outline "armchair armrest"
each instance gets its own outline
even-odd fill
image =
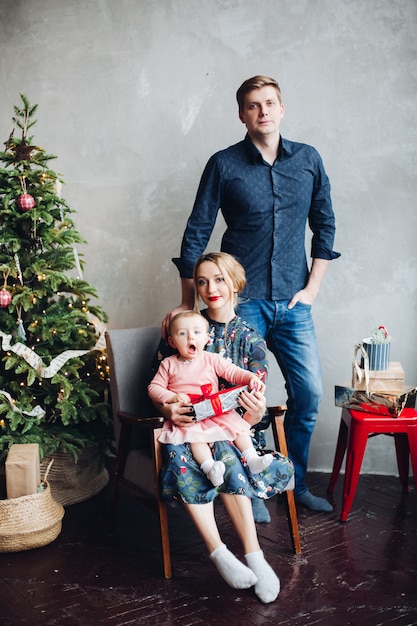
[[[164,419],[162,416],[152,417],[142,417],[126,412],[122,411],[117,413],[120,423],[129,426],[137,425],[138,426],[145,429],[152,430],[156,428],[160,428],[164,423]]]
[[[279,405],[275,406],[267,406],[267,410],[270,414],[272,416],[284,416],[284,415],[287,410],[287,406],[285,405]]]

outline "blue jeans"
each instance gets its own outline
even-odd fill
[[[317,343],[311,311],[311,306],[299,303],[292,309],[288,309],[288,301],[274,301],[243,299],[238,304],[238,314],[255,328],[264,337],[271,352],[275,355],[285,380],[288,397],[286,414],[284,422],[289,456],[295,466],[295,494],[300,495],[306,491],[305,478],[307,472],[309,448],[322,395],[321,370]]]

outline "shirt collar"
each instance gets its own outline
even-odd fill
[[[258,162],[263,162],[263,159],[261,153],[251,140],[247,132],[244,141],[248,154],[250,158],[254,164]],[[281,158],[283,153],[290,154],[289,146],[289,142],[280,136],[278,151],[278,160],[282,159]]]

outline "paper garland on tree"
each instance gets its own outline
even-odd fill
[[[5,397],[8,401],[13,411],[27,416],[41,419],[45,414],[45,412],[39,405],[35,406],[33,410],[29,412],[28,411],[24,411],[20,409],[16,406],[14,401],[9,393],[3,390],[0,390],[0,395]]]
[[[83,277],[80,261],[79,257],[78,252],[75,246],[73,246],[73,252],[75,265],[77,272],[77,278],[81,279],[82,281]]]
[[[29,347],[19,342],[11,345],[12,335],[0,331],[0,338],[2,338],[2,347],[3,351],[11,351],[20,356],[43,378],[52,378],[63,366],[69,360],[84,355],[95,350],[103,351],[105,345],[104,332],[101,333],[94,347],[89,350],[66,350],[52,360],[49,366],[45,366],[41,358]]]

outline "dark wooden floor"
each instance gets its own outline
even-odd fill
[[[346,524],[339,523],[342,475],[334,496],[336,511],[331,515],[298,510],[303,552],[298,558],[292,553],[282,500],[276,499],[268,503],[273,520],[269,525],[258,525],[261,546],[281,580],[281,592],[276,602],[269,605],[261,605],[251,590],[237,591],[230,588],[221,580],[207,556],[199,538],[181,508],[170,510],[173,563],[173,579],[167,582],[161,575],[160,555],[153,513],[125,498],[121,505],[118,528],[115,537],[110,533],[107,521],[108,488],[87,502],[67,507],[62,532],[55,542],[38,550],[0,555],[0,626],[42,625],[47,626],[118,626],[141,624],[221,625],[233,626],[250,625],[299,626],[314,625],[355,626],[380,625],[409,626],[417,624],[417,496],[414,489],[403,497],[398,478],[378,476],[361,476],[351,516]],[[242,557],[238,540],[219,502],[217,509],[220,527],[226,544]],[[325,474],[312,474],[308,482],[315,493],[325,494],[329,477]]]

